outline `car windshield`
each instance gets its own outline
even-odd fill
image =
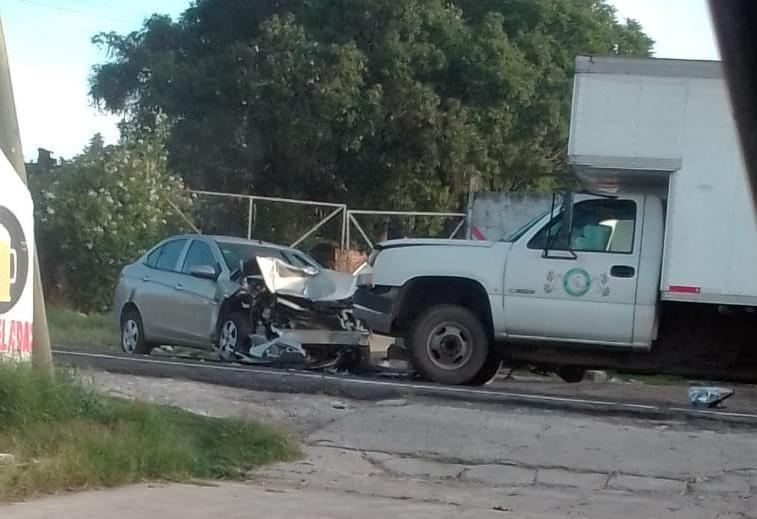
[[[226,263],[229,269],[233,271],[239,268],[241,262],[260,256],[265,257],[279,258],[286,261],[279,249],[267,248],[250,244],[231,242],[217,241],[219,247]]]
[[[318,269],[322,268],[320,264],[315,259],[300,251],[294,250],[282,250],[281,252],[284,257],[285,261],[294,266],[303,268],[308,267],[312,267]]]
[[[300,251],[289,249],[280,249],[253,244],[221,241],[216,241],[219,247],[226,263],[228,267],[231,271],[238,269],[241,262],[257,257],[267,257],[280,259],[293,266],[300,267],[312,267],[320,269],[320,265],[316,261]]]

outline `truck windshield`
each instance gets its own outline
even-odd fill
[[[519,239],[538,222],[543,218],[550,213],[550,210],[546,210],[525,224],[503,239],[502,241],[507,242],[513,242]]]

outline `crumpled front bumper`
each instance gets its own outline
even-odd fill
[[[394,319],[397,314],[397,304],[399,300],[401,288],[397,287],[391,287],[377,286],[375,287],[360,287],[354,295],[353,310],[356,318],[364,322],[372,332],[391,336]]]

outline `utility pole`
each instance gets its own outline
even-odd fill
[[[1,18],[0,20],[0,148],[23,181],[27,184],[27,177],[20,139],[20,135],[13,93],[7,52]],[[47,374],[52,377],[54,373],[44,298],[41,281],[37,248],[35,243],[34,252],[33,279],[33,336],[32,365],[38,370]]]

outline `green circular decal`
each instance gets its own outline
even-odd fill
[[[562,280],[563,288],[567,294],[576,297],[580,297],[584,295],[589,291],[591,284],[591,279],[587,271],[581,268],[573,268],[565,273]]]

